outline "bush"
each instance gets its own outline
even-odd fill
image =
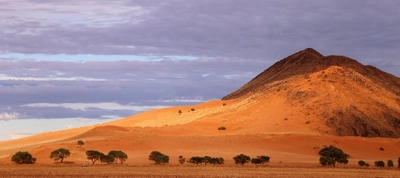
[[[368,167],[370,166],[369,163],[366,163],[365,166]]]
[[[50,158],[55,160],[56,161],[61,160],[60,162],[62,163],[64,158],[66,158],[70,156],[70,151],[68,149],[60,148],[56,150],[55,149],[52,153],[51,151]]]
[[[366,165],[366,162],[362,160],[360,160],[359,162],[358,160],[358,165],[361,166],[361,167]]]
[[[262,160],[259,158],[252,158],[250,162],[253,164],[255,164],[257,167],[258,164],[262,164]]]
[[[382,161],[375,161],[374,164],[375,162],[375,167],[377,167],[381,168],[385,167],[385,163]]]
[[[319,155],[321,155],[320,160],[319,160],[321,165],[325,166],[326,165],[333,165],[331,166],[335,167],[336,163],[345,164],[347,164],[349,155],[343,152],[342,150],[331,145],[332,146],[326,147],[324,148],[319,151]]]
[[[388,160],[387,162],[387,166],[390,167],[394,167],[394,164],[392,160]]]
[[[222,126],[217,128],[219,129],[217,130],[226,130],[226,127]]]
[[[185,163],[186,159],[185,157],[184,159],[184,157],[180,155],[178,158],[179,158],[179,162],[181,165]]]
[[[121,164],[127,160],[128,159],[128,155],[122,151],[120,150],[111,150],[108,154],[114,157],[116,162],[118,160],[119,160]]]
[[[191,108],[191,111],[195,111],[195,109],[193,108]]]
[[[243,166],[244,164],[250,162],[250,157],[246,155],[242,154],[241,154],[239,155],[238,155],[234,157],[233,158],[235,162],[235,164],[239,164]]]
[[[182,113],[182,111],[180,110],[178,112],[180,116]]]
[[[157,164],[164,164],[169,163],[169,156],[165,155],[158,151],[152,151],[150,154],[148,159],[151,161],[153,161]]]
[[[400,169],[400,156],[398,159],[398,166]]]
[[[36,158],[32,157],[32,155],[31,154],[27,152],[22,152],[20,151],[16,153],[12,156],[11,161],[19,164],[32,164],[36,162]]]

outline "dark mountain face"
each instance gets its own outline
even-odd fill
[[[237,90],[222,98],[222,100],[227,100],[239,98],[250,92],[259,91],[263,85],[273,82],[286,79],[298,75],[306,75],[326,69],[332,66],[336,66],[353,69],[354,70],[393,93],[400,96],[400,79],[390,74],[384,72],[372,66],[365,66],[353,59],[343,56],[329,55],[331,56],[324,56],[312,48],[308,48],[291,55],[279,61],[258,75],[249,82]]]

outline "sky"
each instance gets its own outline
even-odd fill
[[[9,140],[44,132],[102,123],[154,109],[180,105],[191,105],[221,98],[235,90],[278,61],[294,53],[309,47],[313,48],[325,55],[334,54],[348,56],[366,65],[373,65],[384,71],[400,77],[400,1],[394,0],[301,0],[167,0],[163,1],[155,0],[84,0],[55,1],[51,0],[0,0],[0,141]]]

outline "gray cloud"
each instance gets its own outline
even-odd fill
[[[105,1],[76,1],[17,0],[0,3],[0,55],[13,53],[55,55],[53,54],[131,55],[149,56],[149,60],[67,62],[62,60],[47,61],[21,58],[0,58],[0,94],[2,98],[0,105],[0,116],[10,119],[35,117],[49,118],[72,117],[99,118],[109,115],[127,116],[137,111],[94,109],[84,111],[61,107],[21,107],[21,105],[36,103],[88,103],[113,102],[126,106],[183,105],[196,103],[195,99],[203,101],[220,98],[236,89],[278,60],[307,47],[312,47],[326,55],[333,54],[346,55],[359,61],[364,64],[371,64],[400,77],[398,60],[400,43],[400,1],[332,1],[306,0],[302,1],[262,0],[245,1],[241,0],[206,0],[142,1],[127,0]],[[188,60],[174,60],[174,56],[186,56]]]

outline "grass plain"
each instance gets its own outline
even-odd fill
[[[123,165],[119,165],[115,164],[111,165],[96,165],[81,169],[80,165],[72,164],[70,165],[4,165],[0,166],[0,177],[5,177],[9,178],[16,177],[51,177],[125,177],[167,177],[165,178],[174,177],[180,178],[185,177],[222,177],[226,178],[241,177],[293,177],[300,178],[304,177],[308,178],[315,177],[350,177],[354,178],[377,177],[400,177],[400,169],[394,168],[381,169],[372,167],[368,168],[350,167],[343,166],[334,168],[330,167],[272,167],[268,166],[262,167],[255,167],[254,165],[236,166],[219,166],[205,165],[197,166],[185,165],[181,166],[163,165],[143,165],[139,166]]]

